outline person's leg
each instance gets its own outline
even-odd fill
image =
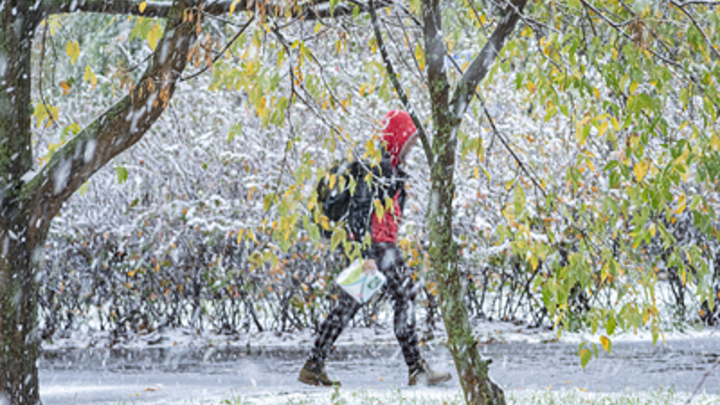
[[[373,246],[372,255],[379,269],[387,278],[387,289],[394,301],[394,324],[396,337],[401,346],[404,357],[409,369],[409,385],[415,385],[422,380],[429,385],[435,385],[452,379],[450,374],[433,370],[421,356],[419,348],[418,339],[415,329],[416,325],[414,307],[416,293],[410,270],[404,261],[401,250],[394,244],[384,243]]]
[[[417,335],[415,330],[416,324],[414,308],[416,294],[410,270],[404,261],[401,250],[395,245],[390,243],[379,243],[374,245],[371,254],[375,261],[378,268],[387,278],[387,290],[393,300],[394,310],[394,331],[397,339],[402,349],[406,364],[411,368],[417,365],[421,359]]]
[[[314,345],[309,360],[313,362],[323,363],[327,357],[335,342],[348,323],[362,306],[345,292],[341,291],[338,301],[335,307],[321,324],[315,339]]]
[[[314,345],[309,358],[301,370],[298,380],[306,384],[328,386],[341,385],[338,381],[331,380],[327,375],[324,368],[324,362],[337,339],[347,324],[357,312],[361,305],[347,294],[341,291],[339,299],[335,307],[322,323],[315,339]]]

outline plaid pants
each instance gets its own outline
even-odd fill
[[[414,285],[409,269],[405,263],[401,251],[394,243],[376,243],[371,247],[368,257],[374,259],[379,270],[386,276],[387,280],[385,288],[390,294],[394,302],[394,329],[395,335],[401,347],[406,363],[410,367],[415,366],[421,359],[415,327],[416,326],[414,310],[415,292]],[[321,324],[310,357],[310,362],[323,363],[340,334],[361,307],[359,303],[346,293],[342,291],[335,307]]]

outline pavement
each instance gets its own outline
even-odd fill
[[[101,348],[46,351],[40,363],[41,398],[46,405],[78,404],[213,403],[234,394],[249,398],[278,394],[311,393],[320,389],[300,384],[296,379],[309,347],[307,342],[293,347],[236,348],[212,347],[191,349],[186,347],[131,349],[105,349]],[[483,356],[494,359],[490,369],[491,377],[507,390],[529,389],[540,390],[582,389],[591,392],[644,392],[668,389],[691,393],[720,356],[720,338],[706,337],[670,339],[652,346],[649,342],[615,342],[609,355],[599,346],[598,358],[594,358],[584,370],[580,366],[577,343],[510,343],[481,345]],[[407,388],[407,372],[397,343],[376,345],[350,345],[339,348],[327,362],[327,370],[331,377],[340,380],[346,390]],[[447,390],[449,395],[458,392],[459,384],[449,351],[444,346],[424,346],[424,355],[435,369],[452,371],[454,379],[434,390]],[[720,366],[704,380],[702,392],[720,396]]]

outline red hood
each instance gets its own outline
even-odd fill
[[[400,155],[408,141],[416,135],[417,130],[410,116],[407,112],[400,110],[391,110],[383,119],[382,140],[385,147],[391,158],[391,163],[393,167],[400,163]]]

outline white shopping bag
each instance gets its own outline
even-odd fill
[[[339,286],[349,294],[357,301],[361,304],[368,302],[371,298],[386,282],[386,277],[380,271],[376,270],[370,275],[363,271],[364,260],[358,259],[340,273],[336,281]]]

